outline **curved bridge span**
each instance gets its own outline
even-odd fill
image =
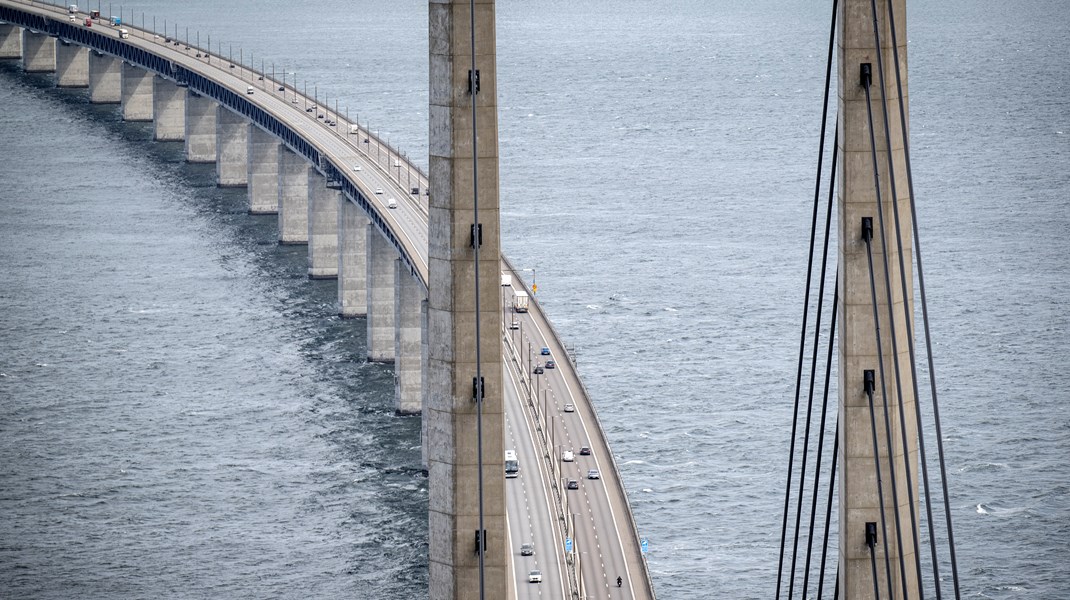
[[[395,363],[397,412],[420,413],[425,393],[428,269],[428,178],[415,165],[364,128],[301,93],[295,86],[211,52],[156,33],[39,2],[0,0],[0,58],[21,58],[25,71],[56,72],[57,86],[89,88],[90,101],[119,103],[125,119],[153,121],[156,140],[184,141],[190,162],[215,162],[220,186],[248,186],[251,213],[278,213],[280,243],[308,244],[310,278],[337,278],[340,314],[367,317],[369,360]],[[502,362],[505,371],[506,447],[515,449],[523,466],[520,476],[507,482],[508,545],[512,570],[511,598],[535,598],[547,590],[553,598],[654,598],[642,546],[613,455],[592,404],[564,346],[515,268],[502,256]],[[513,311],[514,299],[525,291],[531,299],[526,312]],[[542,584],[528,584],[528,572],[536,568],[544,574]],[[533,543],[538,551],[531,557],[519,550],[524,543]],[[424,431],[425,463],[429,451]]]

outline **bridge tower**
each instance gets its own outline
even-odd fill
[[[919,587],[912,519],[918,508],[918,447],[914,392],[910,382],[910,354],[907,330],[913,327],[913,305],[911,216],[893,43],[897,45],[904,113],[907,105],[905,0],[876,0],[876,27],[870,0],[840,0],[837,18],[839,89],[838,243],[840,292],[838,309],[839,399],[839,584],[842,597],[854,599],[918,597]],[[873,139],[870,133],[863,65],[869,65]],[[864,234],[867,222],[872,224],[872,274]],[[891,133],[891,162],[885,135],[886,122]],[[890,24],[888,3],[894,11],[894,43]],[[872,410],[866,382],[872,380]],[[875,27],[881,41],[878,55]],[[889,175],[889,164],[894,165],[894,178]],[[905,270],[905,285],[899,278]]]
[[[495,13],[495,0],[474,0],[474,15],[469,0],[429,0],[430,129],[429,134],[430,173],[428,339],[428,379],[424,415],[428,431],[430,599],[468,600],[484,598],[506,598],[509,575],[505,517],[503,380],[501,324]],[[475,382],[478,375],[483,379],[482,421],[479,425]],[[480,445],[482,452],[482,501],[478,493]],[[480,528],[486,532],[482,553],[477,550]],[[476,76],[471,78],[474,36]],[[474,217],[473,203],[478,202],[478,224]],[[485,577],[480,578],[480,557]],[[479,525],[482,504],[483,526]]]

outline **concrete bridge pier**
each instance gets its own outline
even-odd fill
[[[369,221],[364,213],[356,204],[341,196],[339,200],[338,225],[338,301],[341,317],[348,318],[366,316],[367,312],[367,239],[369,232]]]
[[[400,415],[410,415],[422,413],[424,354],[425,347],[423,343],[426,333],[426,316],[423,287],[405,263],[399,259],[395,262],[395,357],[395,412]]]
[[[116,57],[103,54],[94,51],[89,53],[88,63],[90,98],[90,103],[120,103],[122,99],[122,60]]]
[[[153,83],[154,73],[123,61],[121,72],[121,94],[122,114],[124,121],[139,122],[153,121]]]
[[[56,72],[56,39],[45,33],[34,33],[29,30],[23,30],[23,39],[22,43],[24,71],[29,73],[38,72]]]
[[[340,190],[327,187],[326,177],[313,169],[308,170],[308,255],[307,253],[309,279],[332,279],[338,277],[338,207],[341,194]]]
[[[247,177],[248,185],[249,213],[258,215],[278,213],[279,199],[279,154],[281,145],[277,138],[254,125],[250,125],[248,140],[248,170]]]
[[[187,163],[212,163],[216,161],[217,147],[216,133],[217,127],[217,115],[218,105],[214,100],[187,89],[185,104],[185,151]]]
[[[56,47],[56,83],[57,87],[84,88],[89,86],[89,56],[90,52],[88,48],[67,42],[59,42]]]
[[[281,244],[303,244],[308,242],[308,171],[312,168],[304,158],[286,147],[281,147],[279,152],[278,167],[278,220],[279,240]]]
[[[158,76],[154,76],[153,83],[154,141],[183,141],[185,134],[185,111],[186,89],[177,85],[174,81]]]
[[[393,362],[395,358],[395,262],[398,257],[396,251],[373,225],[369,225],[367,237],[367,330],[368,360],[374,362]]]
[[[16,25],[8,23],[4,23],[0,25],[0,59],[22,59],[22,28]]]
[[[217,183],[218,187],[245,187],[248,183],[248,138],[250,125],[245,118],[220,105],[217,109],[216,124],[216,151]]]

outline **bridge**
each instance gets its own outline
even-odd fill
[[[188,161],[216,162],[219,186],[248,186],[251,212],[278,213],[280,243],[308,244],[309,277],[337,279],[340,312],[367,318],[369,360],[395,362],[397,412],[424,414],[425,459],[430,475],[431,597],[467,597],[484,597],[484,571],[493,597],[607,597],[654,598],[643,551],[613,457],[565,347],[539,308],[517,270],[498,253],[496,124],[494,50],[483,45],[478,62],[476,38],[493,39],[493,1],[472,2],[471,24],[465,32],[466,2],[431,2],[431,179],[375,135],[286,82],[183,40],[59,7],[15,0],[0,0],[0,57],[22,59],[25,71],[56,72],[57,86],[88,87],[92,102],[119,102],[126,120],[152,120],[156,140],[184,140]],[[839,176],[839,266],[830,330],[842,323],[838,339],[840,420],[826,426],[827,392],[815,438],[820,466],[825,434],[834,439],[827,508],[831,515],[835,476],[841,475],[837,588],[851,598],[920,597],[925,580],[919,531],[927,523],[932,579],[940,583],[913,335],[913,260],[915,256],[924,314],[925,294],[917,237],[907,138],[903,1],[869,2],[850,0],[840,7],[839,78],[840,122],[831,171]],[[818,344],[816,339],[805,418],[799,418],[807,323],[805,309],[777,585],[777,598],[785,579],[792,598],[800,553],[806,552],[802,589],[808,586],[820,470],[815,471],[807,548],[799,549]],[[791,567],[785,563],[797,427],[805,419]],[[945,479],[943,493],[955,596],[959,593]],[[830,190],[820,281],[825,281],[832,207]],[[831,516],[827,516],[817,597],[821,597]],[[480,371],[480,346],[493,349],[488,371]],[[461,203],[471,193],[474,209],[470,222]],[[938,448],[940,440],[934,383],[933,408]],[[491,159],[489,171],[478,170],[477,159]],[[918,515],[922,487],[928,516]],[[627,580],[622,590],[610,579],[616,573]],[[825,291],[822,286],[817,302],[819,316]],[[473,35],[469,47],[458,32]],[[829,72],[835,43],[830,36]],[[480,309],[480,294],[492,308]],[[480,208],[493,215],[481,222]]]
[[[290,82],[172,36],[63,6],[18,0],[0,0],[0,59],[21,59],[25,72],[54,72],[57,87],[87,87],[90,102],[119,104],[124,121],[152,121],[155,141],[183,141],[188,162],[215,163],[218,186],[248,188],[250,213],[278,215],[278,243],[308,245],[308,277],[338,280],[338,307],[343,317],[366,317],[369,361],[394,362],[396,376],[395,399],[397,414],[425,414],[423,440],[425,466],[434,462],[441,446],[431,441],[427,418],[430,255],[431,190],[434,182],[406,157],[367,129]],[[500,547],[509,574],[508,598],[536,598],[542,589],[559,598],[654,598],[654,593],[620,475],[593,406],[560,339],[518,271],[502,256],[497,337],[500,341],[504,408],[504,447],[516,451],[521,467],[518,477],[506,479],[507,532],[488,531],[488,539],[501,534],[499,547],[487,541],[487,554]],[[501,446],[491,442],[499,457],[488,465],[504,480]],[[526,311],[514,312],[513,300],[524,292],[531,298]],[[533,570],[542,572],[539,585],[528,581]],[[521,553],[522,544],[533,544],[533,554]],[[472,539],[455,530],[462,543]]]

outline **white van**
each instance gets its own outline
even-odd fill
[[[349,133],[352,134],[359,134],[360,132],[359,125],[355,124],[350,124],[349,127]]]
[[[387,203],[387,207],[390,209],[396,209],[397,207],[397,203],[395,199],[393,198],[388,198]]]
[[[248,85],[246,94],[250,95],[254,94],[254,88],[253,86],[249,86]]]

